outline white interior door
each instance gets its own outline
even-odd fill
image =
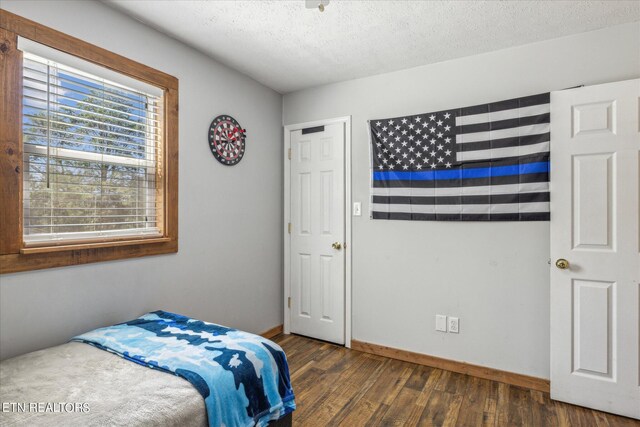
[[[290,328],[291,332],[342,344],[345,340],[345,258],[344,254],[345,230],[345,187],[344,164],[345,131],[344,123],[336,123],[319,128],[292,131],[290,135],[291,146],[290,173],[290,298]]]
[[[639,114],[640,80],[631,80],[551,93],[552,145],[551,154],[551,398],[640,419],[639,307],[640,303],[639,191],[640,131]],[[563,265],[558,259],[567,259],[568,266]]]

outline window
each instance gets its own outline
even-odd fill
[[[177,80],[170,76],[9,13],[0,9],[3,36],[2,63],[2,107],[0,136],[16,148],[0,153],[0,177],[3,181],[1,214],[5,220],[0,233],[0,272],[6,272],[173,252],[177,251]],[[29,31],[35,25],[40,31]]]
[[[29,52],[47,50],[40,46],[22,43],[20,38],[18,45],[23,54],[22,131],[23,151],[23,233],[25,246],[105,237],[160,236],[156,220],[156,168],[162,154],[162,91],[153,96],[154,89],[136,90]],[[51,53],[48,58],[58,55]]]

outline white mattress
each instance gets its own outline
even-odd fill
[[[201,427],[208,425],[204,399],[189,382],[179,377],[142,366],[84,343],[73,342],[6,360],[0,363],[0,400],[3,404],[3,409],[0,413],[0,426],[159,426]],[[89,412],[62,413],[5,412],[11,403],[87,403]]]

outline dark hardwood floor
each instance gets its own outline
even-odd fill
[[[640,426],[639,421],[550,400],[549,394],[438,369],[377,356],[294,335],[279,335],[272,339],[285,350],[288,358],[293,387],[296,397],[297,409],[293,414],[293,426],[392,426],[587,426],[608,427],[621,426]]]

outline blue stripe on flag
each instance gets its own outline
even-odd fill
[[[476,168],[449,170],[424,171],[420,172],[412,171],[395,171],[373,172],[373,179],[379,181],[402,180],[419,180],[423,181],[461,179],[492,177],[541,173],[549,172],[549,161],[545,162],[539,162],[517,165]]]

